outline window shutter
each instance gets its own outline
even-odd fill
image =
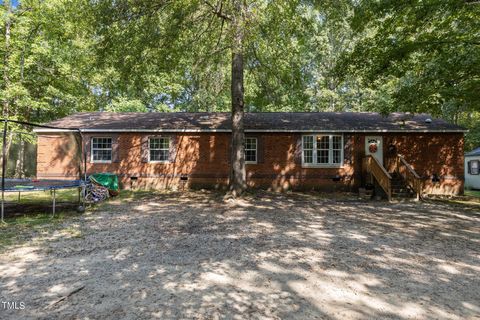
[[[148,146],[149,141],[149,137],[148,135],[144,135],[142,136],[141,137],[141,162],[146,163],[148,162],[149,158],[149,144]]]
[[[84,135],[83,138],[84,150],[86,158],[86,162],[89,163],[91,162],[91,144],[92,136],[88,135]],[[82,160],[83,162],[83,159]]]
[[[169,161],[171,162],[175,162],[176,158],[177,146],[177,137],[174,135],[170,135],[172,136],[169,136],[170,141],[169,142]]]
[[[260,136],[256,136],[257,140],[257,163],[264,163],[264,139],[263,135],[258,135]]]
[[[353,139],[351,135],[345,135],[344,138],[344,163],[347,164],[351,164],[352,162],[352,155],[353,143]]]
[[[119,148],[118,135],[114,135],[113,137],[112,135],[112,162],[120,162],[120,157],[119,152],[120,152]]]
[[[473,161],[469,161],[467,162],[468,170],[468,174],[472,174],[471,167],[471,162]]]
[[[227,146],[226,150],[227,154],[227,163],[231,163],[231,153],[232,149],[231,144],[232,146],[231,141],[231,137],[229,137],[229,139],[227,141]]]
[[[302,135],[298,135],[296,140],[296,144],[294,154],[294,162],[301,165],[302,163]]]

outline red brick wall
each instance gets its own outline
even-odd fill
[[[79,147],[80,143],[77,136],[72,134],[43,134],[38,135],[37,148],[37,177],[47,179],[79,179],[79,161],[80,151]]]
[[[424,133],[420,134],[408,134],[402,135],[384,134],[384,158],[387,160],[386,165],[392,166],[392,156],[388,154],[387,148],[391,144],[395,145],[398,153],[404,156],[406,160],[424,180],[424,186],[425,192],[432,194],[459,194],[463,193],[464,176],[464,140],[463,133],[438,134],[434,133]],[[431,177],[435,174],[440,178],[440,182],[433,183]]]
[[[141,161],[141,152],[142,134],[127,134],[117,134],[118,143],[119,161],[107,164],[87,163],[87,173],[102,172],[113,172],[118,174],[124,188],[162,188],[176,187],[181,183],[180,176],[188,176],[187,185],[198,187],[225,187],[228,183],[230,133],[176,133],[176,157],[173,163],[147,163]],[[261,135],[255,134],[259,139],[259,146],[263,151],[263,163],[247,164],[247,181],[250,187],[265,187],[274,190],[283,190],[292,188],[333,190],[334,188],[354,190],[362,183],[361,160],[364,156],[364,134],[354,135],[345,134],[343,143],[348,143],[345,153],[344,165],[340,168],[304,168],[296,161],[295,150],[301,134],[292,134],[267,133]],[[436,173],[442,176],[442,184],[434,186],[427,183],[428,192],[458,193],[463,183],[463,134],[384,134],[384,150],[392,142],[420,174],[426,176]],[[38,135],[38,158],[37,177],[42,178],[78,178],[79,158],[75,156],[76,145],[72,135],[59,134],[55,135]],[[332,181],[335,176],[341,176],[341,182]],[[388,163],[388,154],[385,154],[385,163]],[[130,177],[138,177],[133,182]]]

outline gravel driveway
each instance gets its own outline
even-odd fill
[[[175,319],[179,318],[204,319],[480,319],[480,214],[473,209],[439,203],[395,203],[362,201],[351,198],[328,199],[317,195],[260,193],[238,201],[225,201],[219,193],[200,192],[166,193],[112,201],[90,214],[68,218],[52,232],[32,235],[27,243],[9,248],[0,253],[0,301],[24,302],[24,310],[5,310],[0,303],[0,319]]]

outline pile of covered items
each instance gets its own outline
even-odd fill
[[[85,201],[91,203],[95,203],[103,201],[113,196],[117,196],[119,193],[119,188],[118,179],[117,175],[110,173],[96,173],[98,174],[93,174],[88,177],[87,182],[85,188]]]

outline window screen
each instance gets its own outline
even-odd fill
[[[91,142],[92,144],[92,161],[95,162],[111,162],[112,160],[112,138],[110,137],[94,137]]]
[[[166,162],[169,160],[170,146],[170,139],[167,137],[160,137],[158,138],[149,138],[149,160],[152,162]]]
[[[302,158],[303,164],[312,165],[342,165],[343,147],[343,135],[306,135],[302,137],[303,154]]]
[[[257,162],[257,138],[247,137],[245,139],[245,160],[246,162],[255,163]]]

